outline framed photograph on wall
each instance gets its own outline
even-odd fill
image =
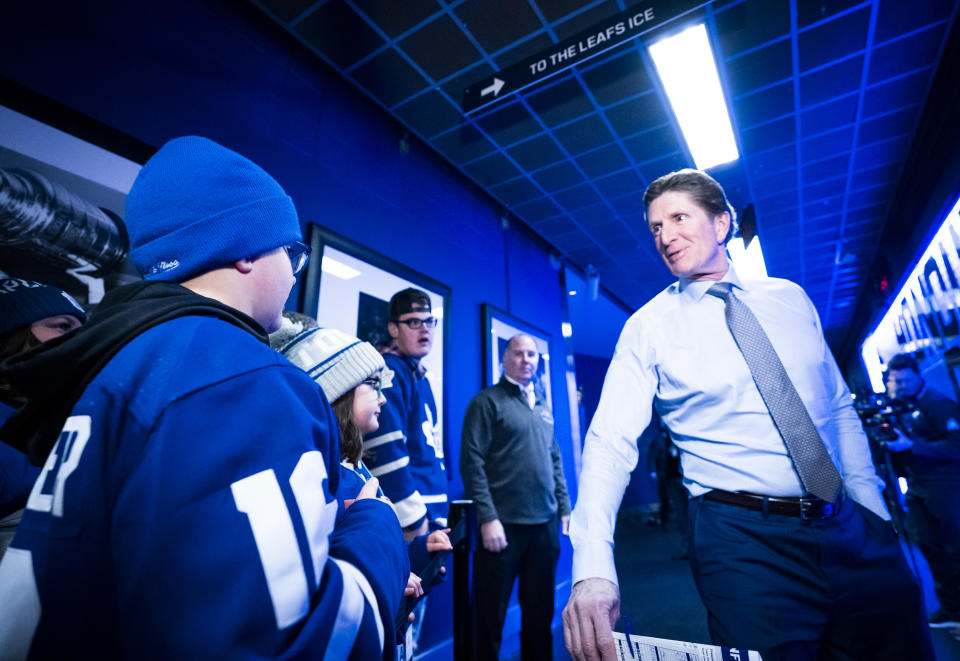
[[[310,223],[307,232],[312,251],[301,289],[300,310],[316,318],[320,326],[336,328],[371,343],[382,352],[390,351],[391,339],[387,330],[389,300],[394,293],[411,286],[427,293],[431,300],[432,314],[438,321],[431,352],[421,360],[437,404],[437,426],[442,431],[445,456],[449,436],[444,413],[447,407],[444,383],[444,365],[448,345],[450,288],[443,284],[316,224]]]
[[[522,333],[532,337],[540,355],[536,376],[534,378],[534,388],[537,393],[543,396],[549,408],[553,410],[551,379],[550,335],[544,331],[529,324],[485,302],[484,307],[484,385],[488,387],[498,383],[503,373],[502,357],[507,344],[512,337]]]
[[[123,219],[126,196],[142,165],[155,149],[146,144],[7,81],[0,81],[0,275],[6,277],[39,281],[59,287],[86,306],[97,304],[109,289],[141,279],[129,258],[129,239]]]

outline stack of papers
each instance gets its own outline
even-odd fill
[[[761,655],[756,651],[664,639],[613,632],[617,653],[618,661],[762,661]]]

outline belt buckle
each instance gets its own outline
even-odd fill
[[[820,520],[832,517],[836,512],[837,504],[819,499],[806,499],[800,498],[800,520]]]
[[[812,520],[825,518],[821,511],[820,515],[815,515],[813,512],[822,501],[801,498],[799,502],[800,508],[800,520]]]

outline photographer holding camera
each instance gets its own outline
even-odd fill
[[[896,408],[910,412],[897,415],[896,438],[886,442],[887,450],[898,453],[910,453],[904,457],[910,486],[907,494],[908,524],[911,534],[927,560],[934,578],[935,591],[941,606],[929,618],[931,628],[960,626],[960,421],[960,406],[953,400],[925,384],[915,359],[907,354],[898,354],[889,361],[885,379],[887,394],[893,406],[900,402],[904,405]]]

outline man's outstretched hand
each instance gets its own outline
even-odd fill
[[[567,650],[575,661],[616,660],[616,653],[612,632],[613,626],[619,617],[620,597],[618,587],[608,580],[601,578],[589,578],[575,583],[569,601],[562,614],[565,641]]]

